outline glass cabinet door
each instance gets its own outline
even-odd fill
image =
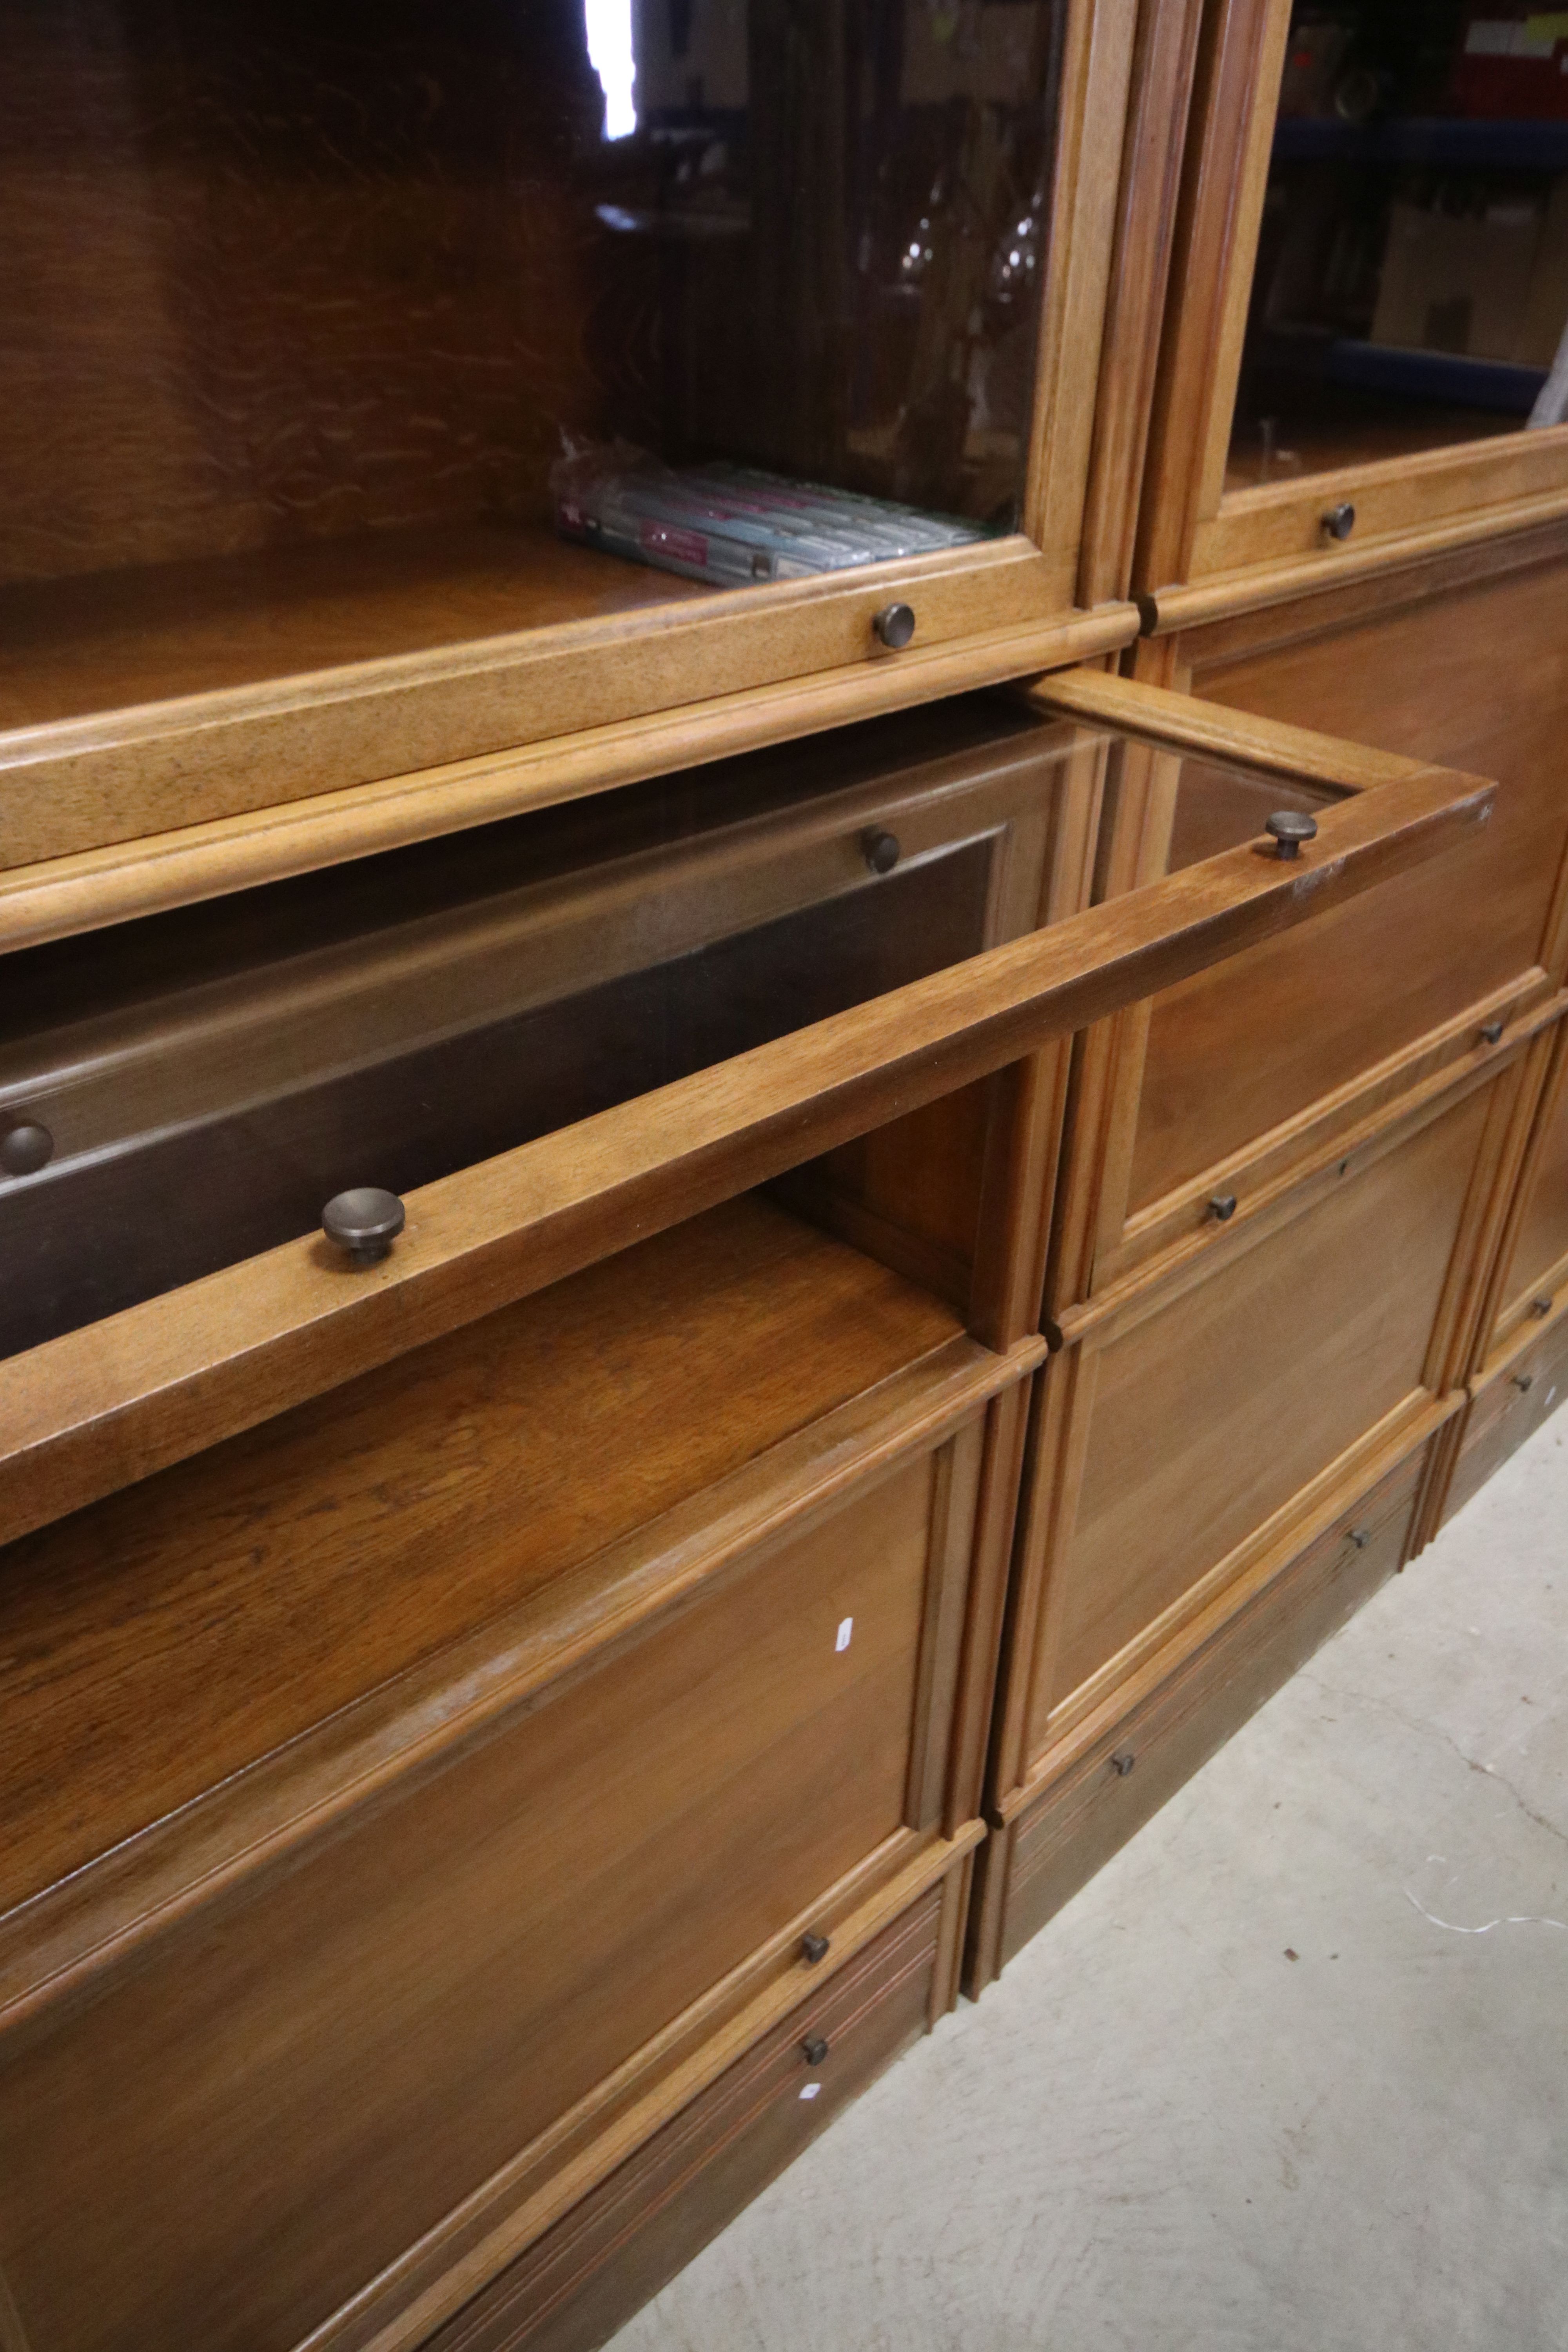
[[[1568,324],[1568,16],[1501,0],[1297,0],[1290,16],[1226,486],[1235,489],[1562,423],[1568,415],[1568,362],[1556,368]]]
[[[19,728],[549,625],[622,623],[643,608],[971,549],[1017,530],[1025,514],[1068,0],[325,0],[0,1],[0,725]]]

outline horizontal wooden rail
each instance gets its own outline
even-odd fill
[[[1030,705],[1043,713],[1073,718],[1166,745],[1178,753],[1238,763],[1278,777],[1351,793],[1442,772],[1416,761],[1109,674],[1080,668],[1040,680],[1024,691]]]
[[[1476,833],[1491,814],[1492,789],[1447,771],[1416,775],[1324,812],[1317,839],[1289,864],[1259,842],[1228,852],[410,1193],[405,1232],[381,1266],[351,1270],[320,1236],[290,1243],[0,1364],[0,1540],[6,1540],[245,1429],[973,1080],[1358,893]]]

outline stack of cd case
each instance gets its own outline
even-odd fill
[[[972,543],[988,536],[984,526],[899,504],[726,463],[675,470],[650,462],[599,467],[577,462],[557,485],[557,521],[563,536],[721,587],[792,579]]]

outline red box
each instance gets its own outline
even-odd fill
[[[1568,12],[1529,8],[1492,0],[1492,5],[1475,7],[1467,17],[1450,81],[1450,98],[1458,111],[1470,117],[1538,121],[1568,118]]]

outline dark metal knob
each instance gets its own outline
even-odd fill
[[[827,1937],[814,1933],[807,1933],[801,1938],[801,1950],[804,1959],[810,1965],[816,1965],[826,1956],[830,1948],[830,1940]]]
[[[1113,1753],[1109,1759],[1110,1768],[1117,1777],[1126,1778],[1134,1769],[1136,1759],[1132,1751],[1123,1750]]]
[[[803,2041],[801,2047],[807,2064],[814,2068],[819,2067],[829,2054],[829,2043],[820,2036],[812,2036]]]
[[[0,1136],[0,1169],[10,1175],[24,1175],[37,1172],[47,1164],[54,1152],[54,1139],[50,1131],[38,1122],[25,1122],[11,1128]]]
[[[1371,1540],[1373,1531],[1370,1527],[1362,1527],[1349,1531],[1347,1539],[1358,1550],[1365,1549]]]
[[[1234,1193],[1212,1197],[1209,1203],[1209,1213],[1215,1222],[1227,1222],[1234,1216],[1237,1204],[1237,1197]]]
[[[1321,518],[1321,528],[1326,536],[1340,543],[1348,540],[1354,529],[1357,510],[1352,503],[1342,501],[1327,510]]]
[[[1531,1372],[1512,1376],[1512,1385],[1521,1393],[1527,1392],[1534,1384],[1534,1376]]]
[[[386,1256],[395,1239],[403,1230],[406,1219],[403,1203],[395,1194],[377,1188],[361,1187],[341,1192],[328,1202],[322,1213],[322,1226],[328,1236],[360,1265],[371,1265]]]
[[[875,875],[885,876],[894,869],[901,856],[901,845],[897,835],[886,830],[873,829],[862,835],[861,845],[867,865]]]
[[[874,615],[872,625],[875,635],[884,646],[893,650],[901,650],[910,644],[915,632],[916,617],[912,607],[906,603],[896,602],[883,608]]]
[[[1315,839],[1318,830],[1316,820],[1308,813],[1300,811],[1275,812],[1267,818],[1265,829],[1277,844],[1279,858],[1289,860],[1298,857],[1301,844]]]
[[[1505,1022],[1500,1018],[1489,1022],[1481,1025],[1479,1033],[1481,1039],[1489,1045],[1495,1045],[1500,1042],[1504,1033]]]
[[[1536,1318],[1542,1318],[1551,1314],[1553,1303],[1553,1298],[1548,1295],[1533,1298],[1530,1305],[1530,1314]]]

